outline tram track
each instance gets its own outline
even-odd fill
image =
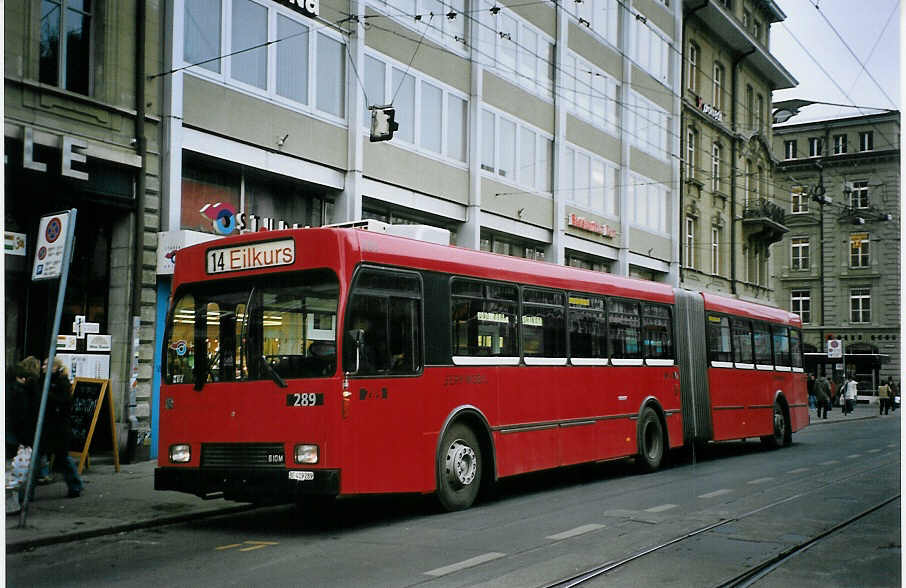
[[[834,485],[843,483],[872,471],[883,468],[883,465],[862,468],[843,477],[828,481],[805,492],[794,494],[734,517],[723,519],[682,534],[660,543],[638,551],[618,560],[610,560],[580,573],[546,585],[541,588],[573,588],[590,582],[648,556],[698,536],[744,520],[762,512],[818,492]],[[898,493],[808,539],[786,548],[782,552],[760,562],[740,573],[716,585],[715,588],[733,588],[750,586],[797,555],[850,526],[856,522],[900,498]]]

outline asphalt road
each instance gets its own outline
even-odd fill
[[[813,426],[795,435],[791,448],[765,451],[757,441],[720,444],[675,457],[674,465],[654,474],[636,475],[628,462],[610,463],[521,477],[501,483],[495,496],[462,513],[440,513],[430,496],[371,497],[342,500],[325,517],[299,513],[293,507],[279,507],[37,549],[7,556],[7,584],[13,586],[110,585],[139,586],[429,586],[549,586],[585,571],[621,561],[654,547],[664,547],[606,571],[583,586],[717,586],[761,562],[828,534],[754,582],[754,586],[900,586],[900,418],[892,417]],[[712,525],[717,526],[689,537],[683,536]]]

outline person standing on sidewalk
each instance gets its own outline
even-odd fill
[[[830,402],[830,387],[825,377],[821,376],[815,383],[814,388],[817,406],[817,418],[823,419],[827,419],[828,406]]]
[[[67,498],[75,498],[80,496],[84,487],[76,466],[68,452],[71,439],[71,422],[70,415],[72,386],[69,380],[67,369],[59,358],[55,358],[53,364],[42,435],[41,449],[54,456],[54,469],[62,472],[68,489]],[[45,359],[42,369],[47,370],[47,362]]]
[[[809,407],[812,408],[816,407],[816,398],[815,383],[816,385],[815,375],[810,373],[808,376],[807,385],[807,391],[808,395]]]
[[[878,387],[879,407],[879,415],[887,415],[889,410],[890,398],[890,388],[887,383],[883,383]]]
[[[844,392],[844,414],[848,415],[853,412],[855,403],[857,398],[857,389],[858,385],[855,379],[848,379],[845,385]]]

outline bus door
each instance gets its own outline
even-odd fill
[[[357,273],[351,290],[343,328],[343,371],[347,375],[350,398],[344,413],[343,430],[344,463],[350,466],[343,471],[342,489],[349,492],[392,492],[425,490],[433,485],[433,445],[424,433],[423,396],[428,392],[423,389],[422,285],[420,275],[414,272],[363,266]]]

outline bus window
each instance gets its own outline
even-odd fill
[[[565,310],[563,305],[564,293],[542,290],[538,290],[526,288],[523,292],[522,323],[523,333],[523,353],[526,358],[538,357],[553,358],[566,358],[566,343]]]
[[[645,359],[673,359],[671,312],[669,307],[661,305],[649,304],[643,304],[642,332],[645,349]]]
[[[798,329],[790,328],[789,332],[790,334],[790,350],[791,364],[793,368],[803,368],[803,353],[801,341],[801,333]]]
[[[788,328],[784,326],[773,326],[774,365],[788,367],[791,365],[790,358],[790,350]]]
[[[195,349],[195,323],[196,313],[194,297],[190,294],[180,298],[175,305],[171,317],[170,329],[166,349],[166,382],[170,384],[189,384],[194,383]]]
[[[760,366],[773,366],[772,340],[770,327],[763,323],[757,322],[753,322],[753,336],[756,364]]]
[[[751,368],[754,364],[754,354],[752,340],[752,332],[751,321],[747,319],[733,318],[731,321],[733,340],[733,346],[734,362],[738,364],[745,364]]]
[[[569,324],[570,354],[571,358],[592,359],[607,359],[607,350],[605,301],[602,297],[579,293],[569,293]]]
[[[708,338],[709,359],[714,366],[714,362],[727,363],[732,362],[731,345],[731,335],[729,322],[729,318],[716,315],[708,315]]]
[[[609,349],[612,358],[621,359],[641,359],[642,355],[640,344],[640,320],[638,303],[621,300],[608,300],[608,323]]]
[[[352,290],[345,324],[344,353],[344,371],[361,375],[394,374],[411,374],[421,370],[421,284],[417,274],[367,268],[360,271]]]
[[[458,278],[451,281],[451,303],[452,353],[454,357],[493,357],[518,358],[518,345],[517,310],[518,292],[516,286],[496,284]]]

